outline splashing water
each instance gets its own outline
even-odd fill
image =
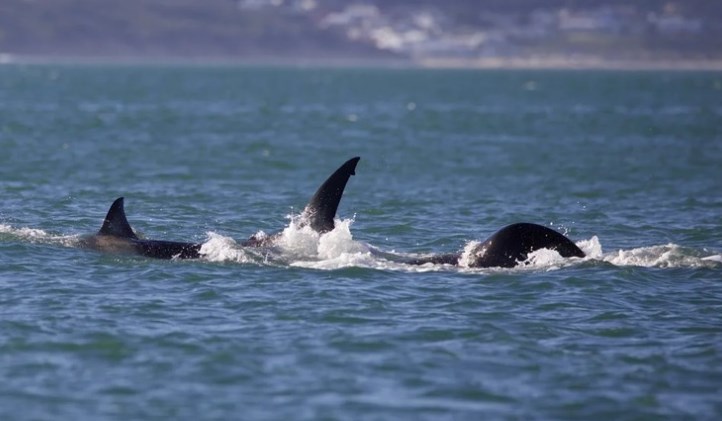
[[[25,227],[19,228],[15,228],[9,225],[4,224],[0,224],[0,234],[4,234],[11,238],[32,243],[47,244],[55,244],[70,247],[74,247],[78,245],[81,236],[73,235],[57,235],[49,233],[43,230]]]
[[[333,230],[323,234],[313,231],[310,226],[301,224],[294,217],[287,228],[283,231],[279,240],[279,247],[292,266],[331,270],[347,267],[371,267],[375,261],[368,246],[353,239],[350,229],[354,219],[335,220],[335,226]]]
[[[463,250],[459,259],[459,266],[463,268],[470,268],[471,263],[475,260],[474,252],[481,243],[482,242],[473,240],[468,242],[465,246]]]
[[[693,250],[682,247],[672,243],[669,244],[637,248],[629,250],[622,250],[603,256],[602,260],[617,266],[629,266],[652,267],[666,268],[687,267],[718,267],[720,262],[722,262],[722,255],[714,255],[703,257]]]
[[[213,262],[226,262],[251,263],[255,261],[248,251],[248,250],[242,247],[233,239],[213,232],[207,232],[208,240],[201,245],[200,254],[204,259]]]
[[[331,270],[354,267],[411,272],[422,272],[446,270],[456,270],[485,273],[495,268],[470,268],[471,254],[481,242],[477,241],[467,242],[459,260],[458,270],[448,265],[411,265],[387,258],[392,255],[402,259],[418,257],[415,253],[384,253],[367,244],[354,240],[351,230],[354,219],[336,219],[334,231],[320,234],[307,225],[300,223],[298,218],[292,217],[290,223],[280,234],[274,247],[244,247],[232,238],[213,232],[207,232],[208,239],[202,244],[200,252],[202,259],[211,262],[230,262],[244,264],[260,264],[302,267],[323,270]],[[518,267],[502,271],[554,270],[574,265],[580,262],[604,262],[620,267],[631,266],[664,268],[697,267],[717,268],[722,266],[722,254],[707,254],[672,243],[604,253],[599,238],[595,235],[589,239],[576,242],[577,246],[586,254],[586,258],[563,258],[555,250],[542,249],[534,251]],[[25,227],[16,228],[6,224],[0,224],[0,233],[12,241],[59,245],[67,247],[78,247],[82,236],[76,235],[55,235],[43,230]],[[262,236],[267,234],[260,232],[255,236]]]

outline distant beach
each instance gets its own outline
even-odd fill
[[[588,56],[582,57],[549,56],[529,57],[437,58],[371,58],[349,57],[295,57],[291,56],[279,57],[201,57],[183,57],[163,56],[159,57],[139,56],[68,56],[20,55],[0,53],[0,64],[72,64],[121,65],[125,64],[170,65],[225,65],[254,66],[349,67],[405,68],[454,69],[501,69],[620,70],[681,70],[722,71],[722,59],[702,59],[694,60],[672,59],[612,59]]]

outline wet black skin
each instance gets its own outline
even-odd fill
[[[114,201],[106,216],[102,226],[96,235],[85,237],[82,242],[82,246],[102,251],[127,254],[135,254],[143,256],[164,259],[192,259],[200,257],[201,244],[195,243],[141,239],[136,236],[127,220],[124,210],[124,198],[120,197]]]
[[[513,267],[526,260],[531,252],[541,249],[556,250],[562,257],[584,257],[585,255],[573,242],[563,235],[547,227],[530,223],[517,223],[502,228],[471,251],[469,267]],[[83,245],[90,248],[112,252],[137,254],[142,256],[165,259],[191,259],[200,257],[201,244],[195,243],[141,239],[136,236],[126,218],[122,196],[113,203],[98,234],[83,239]],[[307,224],[320,234],[334,230],[334,219],[337,209],[350,176],[355,175],[355,169],[360,158],[356,157],[347,161],[325,180],[305,207],[301,217],[302,224]],[[446,253],[421,258],[405,259],[405,263],[419,265],[428,263],[458,265],[462,253]],[[279,234],[265,236],[253,236],[240,244],[245,247],[264,247],[273,246]]]
[[[501,229],[471,251],[470,267],[504,267],[509,268],[514,267],[528,258],[528,254],[540,249],[548,249],[557,251],[563,257],[585,257],[584,252],[565,236],[549,228],[540,225],[529,223],[515,223]],[[419,265],[428,263],[458,265],[462,253],[449,253],[408,260],[406,263]]]
[[[136,236],[126,217],[124,209],[124,198],[120,197],[114,201],[106,216],[102,226],[97,234],[84,238],[81,242],[81,246],[108,252],[132,254],[161,259],[194,259],[200,257],[201,243],[196,243],[142,239]],[[304,209],[301,217],[303,222],[309,225],[317,232],[324,233],[334,229],[334,218],[345,188],[350,176],[354,175],[356,166],[360,158],[356,157],[347,161],[332,174],[319,188]],[[259,237],[253,236],[240,244],[245,247],[261,247],[272,246],[278,235]]]
[[[354,157],[343,164],[332,174],[327,178],[323,184],[319,187],[304,209],[301,215],[301,224],[305,224],[310,225],[313,230],[322,234],[333,230],[335,226],[334,219],[341,199],[347,183],[350,177],[355,174],[355,169],[360,159],[359,157]],[[255,235],[240,244],[245,247],[261,247],[273,245],[279,234],[279,233],[261,237]]]

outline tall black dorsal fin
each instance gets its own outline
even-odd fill
[[[108,235],[125,238],[138,239],[127,220],[124,210],[124,198],[120,197],[114,201],[107,214],[101,228],[98,233],[100,235]]]
[[[355,175],[355,169],[360,157],[355,157],[347,161],[334,172],[319,188],[304,209],[303,215],[314,230],[320,233],[328,232],[334,230],[334,218],[346,185],[351,175]]]

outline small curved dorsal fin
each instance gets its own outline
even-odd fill
[[[346,185],[351,175],[355,175],[355,169],[360,157],[355,157],[347,161],[334,172],[319,188],[306,206],[303,212],[303,216],[307,219],[309,225],[316,231],[320,233],[328,232],[334,230],[334,218]]]
[[[120,197],[113,202],[97,235],[106,235],[126,238],[137,239],[137,236],[136,236],[127,220],[124,210],[124,198]]]

